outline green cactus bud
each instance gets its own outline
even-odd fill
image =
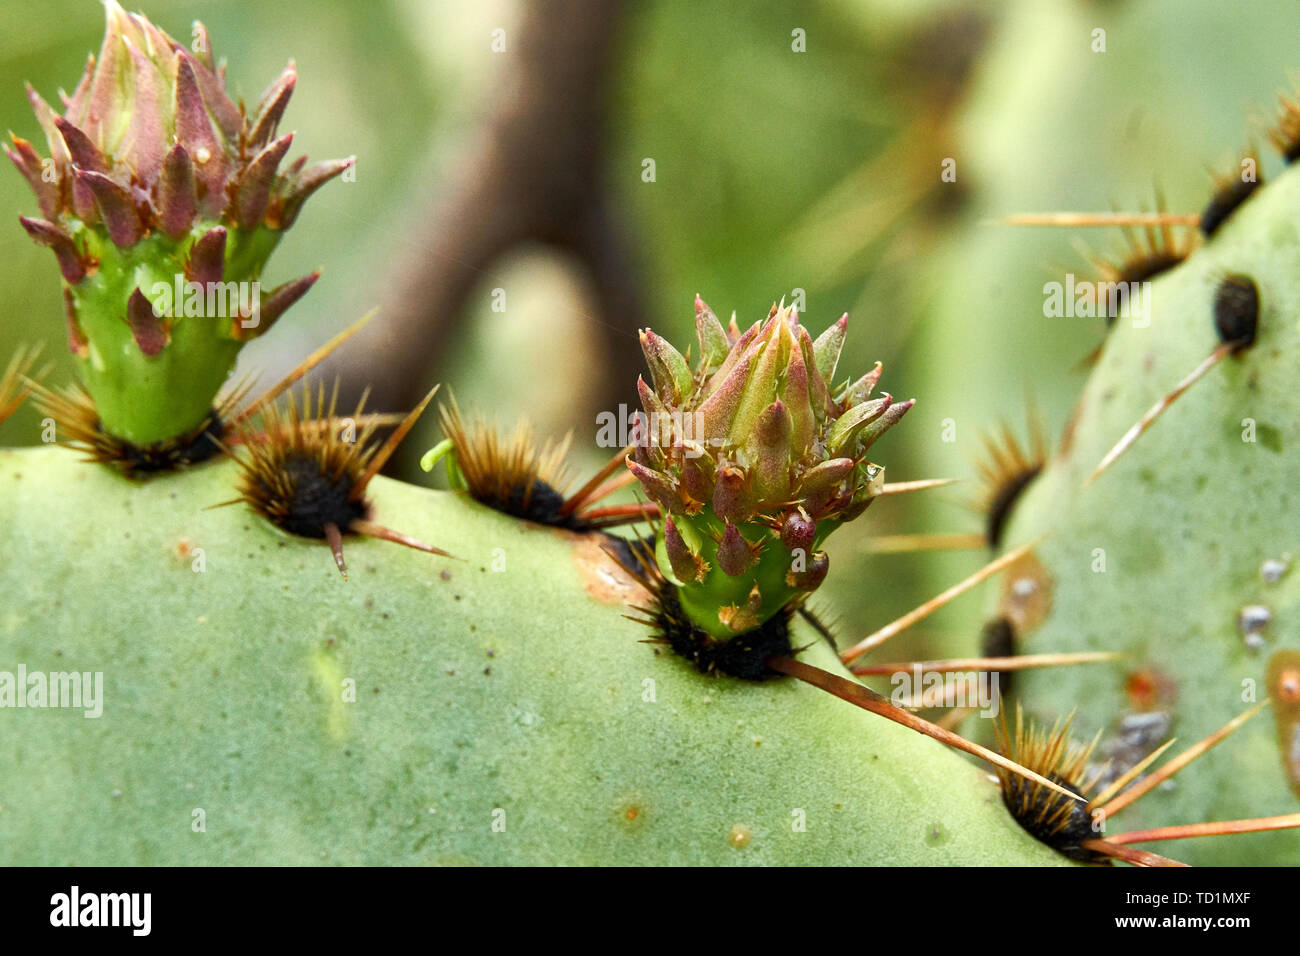
[[[698,294],[695,301],[696,309],[696,322],[697,338],[701,347],[701,356],[706,369],[716,369],[725,359],[731,347],[726,331],[713,312]]]
[[[725,639],[762,623],[823,581],[828,564],[819,546],[836,527],[860,513],[880,491],[884,470],[864,459],[867,448],[910,409],[912,402],[895,403],[890,396],[867,400],[879,377],[881,367],[836,394],[831,385],[847,327],[846,315],[813,341],[792,309],[774,306],[766,321],[741,333],[734,320],[726,331],[708,306],[696,297],[696,326],[700,358],[694,373],[678,351],[651,331],[640,335],[655,387],[640,381],[638,387],[649,425],[627,465],[665,516],[665,532],[657,543],[660,571],[677,587],[682,612],[712,638]]]
[[[142,448],[183,437],[202,427],[243,343],[262,333],[316,281],[315,273],[262,294],[261,272],[285,229],[291,226],[309,194],[352,164],[352,159],[306,166],[302,158],[280,170],[293,136],[275,134],[297,78],[292,62],[252,111],[232,101],[224,90],[224,70],[215,68],[200,24],[203,50],[195,53],[138,14],[128,14],[113,0],[106,0],[107,29],[98,58],[92,57],[60,116],[30,87],[28,96],[49,144],[50,159],[44,160],[28,142],[15,136],[6,151],[36,195],[41,217],[20,220],[31,238],[55,252],[64,286],[71,347],[105,433]]]

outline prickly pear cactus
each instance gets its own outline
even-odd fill
[[[1261,188],[1186,262],[1152,282],[1150,308],[1140,320],[1116,322],[1057,453],[1015,508],[1006,538],[1008,547],[1047,534],[1030,557],[1009,573],[997,610],[1014,623],[1019,653],[1110,649],[1128,655],[1119,667],[1058,669],[1016,675],[1015,698],[1048,719],[1074,706],[1077,734],[1086,738],[1103,729],[1103,750],[1124,760],[1124,748],[1145,726],[1161,728],[1141,745],[1138,757],[1171,734],[1188,746],[1279,689],[1270,686],[1269,661],[1300,647],[1300,573],[1282,570],[1300,547],[1295,484],[1300,436],[1295,370],[1300,348],[1300,231],[1300,173],[1293,169]],[[1123,812],[1122,830],[1294,813],[1299,809],[1295,722],[1264,712],[1159,790]],[[1219,345],[1214,302],[1221,283],[1230,275],[1252,278],[1258,293],[1258,327],[1254,343],[1221,362],[1184,393],[1126,453],[1090,484],[1084,484],[1105,454],[1145,412]],[[1182,841],[1173,855],[1191,864],[1300,864],[1300,840],[1288,832]]]
[[[344,583],[317,543],[283,534],[242,508],[203,509],[230,497],[237,469],[224,461],[137,485],[61,449],[0,452],[0,522],[6,541],[0,560],[6,598],[0,618],[0,660],[29,673],[102,672],[99,717],[68,709],[4,709],[5,739],[0,755],[0,861],[9,864],[709,863],[1052,864],[1063,861],[1012,822],[985,773],[941,746],[794,681],[753,683],[700,676],[683,661],[641,643],[646,630],[622,616],[636,589],[601,549],[602,536],[556,531],[509,518],[460,497],[376,479],[376,508],[465,558],[459,562],[362,540],[351,546],[352,579]],[[835,669],[834,655],[809,632],[807,659]]]
[[[47,139],[50,157],[41,157],[31,143],[14,135],[6,151],[35,194],[42,216],[21,219],[34,241],[54,250],[62,276],[69,343],[105,434],[138,447],[157,446],[201,430],[243,344],[265,331],[316,282],[316,273],[287,282],[261,296],[260,280],[266,261],[313,191],[352,164],[350,159],[306,166],[304,156],[280,170],[294,134],[276,135],[297,79],[291,63],[251,111],[231,100],[224,88],[224,67],[216,67],[206,30],[196,23],[194,49],[171,38],[141,15],[128,14],[113,0],[106,0],[107,28],[98,58],[92,56],[60,115],[30,86],[29,99]]]
[[[60,115],[31,93],[51,157],[15,136],[9,155],[36,195],[42,214],[22,226],[56,255],[64,286],[68,338],[86,389],[54,396],[24,351],[0,375],[0,419],[34,392],[92,464],[60,448],[0,452],[0,720],[0,864],[728,864],[1053,864],[1103,861],[1081,792],[1106,771],[1085,766],[1093,751],[1016,721],[1015,754],[992,754],[898,708],[851,680],[804,602],[829,573],[824,540],[889,490],[866,452],[913,404],[873,395],[881,369],[834,384],[845,319],[813,338],[788,308],[743,332],[697,301],[698,362],[648,330],[641,337],[653,384],[639,383],[649,428],[570,499],[552,485],[564,448],[538,451],[520,430],[512,443],[482,445],[458,424],[427,461],[445,454],[467,493],[439,493],[374,477],[434,395],[407,415],[337,418],[322,386],[282,414],[273,402],[346,334],[228,421],[244,391],[217,398],[244,340],[262,332],[316,280],[314,275],[214,310],[210,294],[254,281],[309,193],[351,162],[280,166],[292,140],[276,130],[296,80],[292,65],[251,111],[230,101],[201,26],[193,50],[107,0],[107,38]],[[1287,450],[1300,441],[1287,361],[1297,351],[1300,173],[1267,186],[1230,191],[1246,205],[1219,219],[1207,246],[1157,281],[1142,322],[1117,321],[1056,457],[1014,488],[1029,488],[990,543],[1024,547],[1003,584],[996,629],[1023,652],[1121,651],[1123,664],[1017,674],[1014,702],[1049,720],[1076,706],[1075,731],[1103,730],[1101,750],[1123,772],[1170,730],[1195,741],[1267,697],[1277,718],[1256,720],[1169,787],[1122,811],[1125,830],[1290,812],[1300,794],[1300,655]],[[1295,839],[1258,835],[1180,847],[1179,858],[1203,862],[1300,862]],[[1114,440],[1194,366],[1209,373],[1097,482],[1085,482]],[[654,506],[595,507],[624,463]],[[605,531],[632,519],[649,527],[655,542],[630,545]],[[999,764],[1000,790],[987,773],[913,728]],[[1291,106],[1282,153],[1295,157],[1300,107]]]

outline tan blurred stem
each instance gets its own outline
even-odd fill
[[[955,483],[961,479],[950,478],[948,479],[928,479],[905,482],[887,483],[882,486],[880,495],[886,495],[901,494],[941,487]]]
[[[385,317],[362,335],[357,352],[367,358],[340,368],[345,398],[357,395],[370,383],[378,407],[401,408],[415,405],[467,315],[466,301],[493,265],[512,250],[538,243],[569,254],[588,272],[595,292],[596,314],[587,317],[600,337],[600,360],[584,366],[584,373],[604,383],[596,391],[602,409],[632,400],[641,360],[635,330],[648,324],[637,247],[601,171],[605,163],[606,96],[626,5],[615,0],[555,0],[546,4],[523,4],[523,22],[511,35],[511,48],[491,110],[435,196],[406,226],[411,232],[393,234],[394,248],[402,250],[392,272],[379,283]],[[404,449],[399,455],[405,465],[412,453]]]
[[[864,552],[876,554],[891,554],[924,551],[973,550],[985,548],[988,543],[986,537],[980,533],[946,533],[918,534],[881,535],[866,539],[861,547]]]
[[[587,482],[566,500],[560,511],[561,516],[566,516],[583,506],[598,501],[635,480],[635,476],[631,472],[626,472],[602,487],[602,483],[624,464],[627,457],[634,449],[635,445],[628,445],[621,449]]]
[[[901,672],[908,672],[918,668],[925,673],[944,673],[966,671],[1011,671],[1113,661],[1123,656],[1116,652],[1079,652],[1070,653],[936,660],[907,663],[903,662],[853,667],[852,673],[862,676],[878,676]]]
[[[1154,853],[1136,848],[1114,844],[1098,839],[1089,839],[1081,842],[1080,847],[1141,867],[1185,867],[1189,865]]]
[[[1145,226],[1166,226],[1170,225],[1199,226],[1200,214],[1055,212],[1057,213],[1034,213],[1010,215],[998,220],[985,220],[985,224],[997,224],[1017,226],[1078,227]]]
[[[1093,482],[1106,470],[1153,425],[1160,415],[1166,410],[1185,392],[1217,364],[1239,347],[1237,343],[1224,343],[1218,347],[1190,373],[1170,392],[1155,403],[1129,430],[1104,457],[1084,483],[1085,487]]]

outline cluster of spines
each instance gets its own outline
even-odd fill
[[[1199,837],[1300,828],[1300,814],[1295,813],[1257,819],[1208,822],[1110,834],[1105,833],[1109,820],[1162,785],[1239,729],[1271,702],[1266,700],[1239,715],[1156,770],[1150,770],[1175,741],[1170,740],[1127,769],[1080,806],[1074,801],[1061,802],[1060,794],[998,771],[1004,802],[1015,819],[1036,838],[1072,858],[1088,862],[1105,862],[1115,859],[1141,866],[1179,866],[1178,861],[1136,848],[1132,844]],[[1070,718],[1046,732],[1029,722],[1028,729],[1018,704],[1014,739],[1006,732],[1005,715],[998,734],[1001,751],[1041,774],[1065,785],[1081,798],[1099,784],[1108,768],[1089,763],[1101,732],[1086,746],[1072,741],[1069,736]]]
[[[1081,845],[1094,836],[1093,821],[1085,806],[1037,783],[999,768],[997,772],[1005,804],[1014,818],[1031,834],[1071,858],[1086,862],[1099,862],[1107,858]],[[1017,705],[1014,736],[1007,729],[1004,710],[997,726],[999,747],[1002,753],[1064,785],[1081,797],[1100,779],[1101,769],[1090,766],[1090,760],[1100,737],[1100,732],[1086,745],[1075,743],[1068,735],[1073,716],[1045,731],[1032,724],[1026,729],[1021,708]]]
[[[271,401],[260,409],[258,427],[245,426],[239,433],[245,454],[236,458],[241,471],[240,497],[229,503],[245,502],[257,513],[284,530],[299,536],[324,540],[329,544],[339,571],[347,578],[347,568],[343,554],[343,535],[354,534],[385,539],[426,552],[451,557],[448,552],[375,523],[365,491],[432,398],[436,387],[398,426],[385,442],[376,438],[377,423],[364,414],[365,395],[347,420],[336,415],[338,383],[327,401],[323,384],[319,387],[314,404],[311,389],[304,383],[300,400],[288,392],[285,407]]]
[[[539,442],[531,425],[522,420],[508,437],[501,434],[496,426],[479,417],[467,421],[453,395],[448,404],[438,407],[446,439],[422,457],[421,468],[430,472],[439,461],[444,461],[452,488],[465,491],[475,500],[498,511],[541,524],[577,531],[591,531],[639,521],[648,513],[645,505],[599,505],[601,501],[635,481],[631,474],[612,477],[621,467],[629,449],[621,449],[576,492],[567,493],[568,467],[566,460],[571,442],[571,434],[560,441]]]
[[[39,381],[49,370],[48,366],[37,369],[36,364],[41,351],[40,346],[19,348],[0,375],[0,424],[12,415],[37,386]]]

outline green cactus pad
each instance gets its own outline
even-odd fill
[[[323,544],[283,535],[242,507],[202,510],[231,497],[237,471],[229,461],[135,485],[60,448],[0,452],[0,525],[7,529],[0,617],[0,670],[104,672],[103,715],[93,720],[74,710],[2,710],[6,744],[0,751],[0,862],[7,864],[1038,864],[1064,863],[1010,820],[984,770],[929,740],[789,679],[756,684],[699,676],[685,662],[641,642],[649,633],[626,618],[613,570],[594,540],[518,522],[459,497],[377,479],[372,486],[378,517],[466,557],[456,562],[361,539],[348,540],[352,579],[341,581]],[[806,658],[835,670],[831,652],[808,634]],[[356,702],[343,702],[345,680],[355,680]]]
[[[1062,668],[1016,675],[1016,695],[1035,716],[1050,718],[1076,707],[1075,730],[1083,739],[1104,728],[1103,747],[1115,739],[1120,720],[1144,707],[1169,713],[1176,754],[1267,696],[1268,661],[1280,650],[1300,648],[1300,568],[1269,584],[1260,573],[1265,560],[1300,554],[1300,514],[1296,481],[1300,449],[1300,399],[1295,379],[1300,343],[1300,230],[1300,175],[1293,169],[1259,190],[1187,262],[1153,282],[1149,328],[1118,320],[1080,401],[1070,438],[1015,508],[1007,535],[1008,547],[1050,533],[1035,552],[1045,572],[1036,601],[1051,592],[1043,623],[1021,628],[1016,648],[1023,653],[1112,650],[1130,655],[1122,667]],[[1288,762],[1296,760],[1291,740],[1281,740],[1273,715],[1265,712],[1175,777],[1175,786],[1152,793],[1111,821],[1107,832],[1281,814],[1300,812],[1300,794],[1288,785]],[[1090,486],[1083,484],[1106,453],[1149,408],[1219,345],[1213,305],[1219,284],[1231,273],[1253,278],[1261,300],[1255,344],[1220,363],[1170,407],[1151,429]],[[1300,832],[1210,837],[1148,847],[1194,864],[1300,865]],[[1272,614],[1258,651],[1249,649],[1237,619],[1248,606],[1263,606]],[[1018,615],[1007,590],[1000,608]]]

